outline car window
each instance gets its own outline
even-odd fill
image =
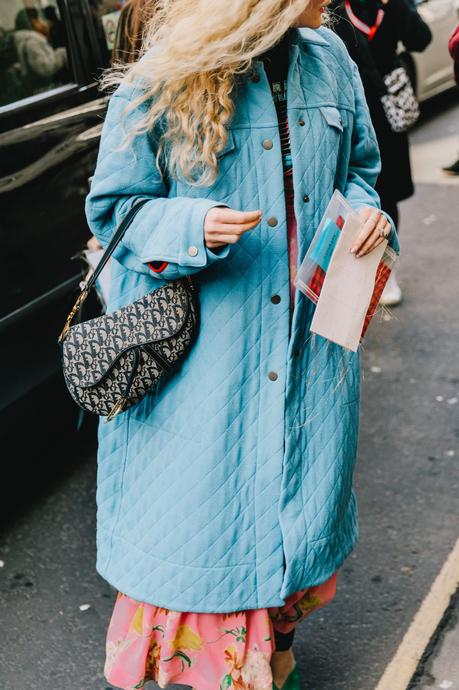
[[[90,0],[89,4],[96,35],[101,53],[102,64],[109,64],[115,39],[118,24],[121,11],[120,10],[122,3],[118,0]]]
[[[25,8],[23,0],[0,0],[0,107],[47,91],[72,82],[69,66],[65,26],[60,15],[56,0],[47,2],[44,8],[29,2]]]

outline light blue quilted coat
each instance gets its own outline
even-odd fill
[[[97,571],[115,587],[138,600],[181,611],[222,612],[282,605],[286,595],[328,579],[353,549],[358,537],[357,505],[352,483],[358,435],[360,357],[309,333],[314,306],[298,291],[289,340],[289,275],[282,160],[276,113],[263,64],[256,60],[260,80],[244,78],[235,94],[235,113],[230,126],[228,144],[219,158],[219,177],[211,187],[193,187],[178,181],[165,185],[155,167],[153,138],[147,135],[136,138],[134,148],[120,148],[122,137],[121,114],[133,94],[133,87],[124,85],[112,97],[104,127],[98,161],[86,207],[89,226],[104,246],[129,208],[138,198],[150,198],[129,229],[113,261],[109,311],[132,302],[170,279],[196,273],[201,285],[202,321],[198,339],[179,371],[161,384],[157,392],[108,423],[99,423],[97,510]],[[355,208],[364,205],[380,206],[374,187],[381,161],[358,73],[341,40],[328,29],[291,31],[288,103],[300,262],[334,189],[340,189]],[[242,210],[263,209],[263,221],[237,243],[212,252],[203,243],[204,214],[218,203]],[[163,260],[170,263],[162,274],[152,272],[146,262]],[[391,245],[399,252],[396,231],[392,226]],[[274,227],[266,222],[272,216],[279,220]],[[270,301],[273,294],[281,296],[279,304]]]

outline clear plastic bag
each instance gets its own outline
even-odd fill
[[[394,251],[387,245],[380,250],[381,257],[378,264],[374,266],[376,255],[355,259],[353,255],[349,255],[349,261],[360,261],[359,269],[372,262],[373,266],[369,269],[372,279],[371,283],[362,280],[362,294],[359,293],[358,277],[349,270],[349,279],[353,285],[346,285],[346,276],[342,276],[341,289],[337,290],[337,277],[334,277],[334,295],[327,294],[327,307],[330,311],[330,329],[322,315],[322,322],[320,334],[327,333],[325,337],[354,351],[364,336],[370,322],[377,309],[383,291],[397,257]],[[295,278],[295,285],[313,302],[317,305],[326,279],[327,271],[332,263],[337,244],[349,246],[350,242],[364,223],[339,191],[335,190]],[[362,299],[359,310],[358,304],[354,311],[349,303],[351,293]],[[341,237],[342,233],[349,233],[350,237]],[[349,262],[349,269],[355,267]]]
[[[294,281],[297,288],[301,290],[307,297],[317,304],[321,289],[325,278],[325,274],[328,267],[340,233],[349,214],[355,213],[353,209],[339,191],[335,190],[327,207],[304,259],[298,270]]]

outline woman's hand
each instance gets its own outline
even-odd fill
[[[227,207],[213,207],[207,212],[204,223],[204,238],[206,246],[210,249],[220,247],[226,244],[233,244],[237,242],[245,232],[252,229],[260,222],[262,215],[261,210],[243,212],[231,209]]]
[[[358,257],[364,256],[380,245],[383,241],[389,237],[391,230],[391,224],[378,208],[366,206],[359,209],[359,216],[364,222],[364,227],[351,248],[351,252]]]
[[[86,245],[88,249],[92,252],[92,251],[96,251],[103,248],[103,247],[97,238],[93,235],[87,242]]]

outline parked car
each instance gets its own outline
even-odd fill
[[[62,378],[57,338],[77,293],[84,264],[70,258],[78,253],[90,236],[84,216],[84,199],[88,189],[88,180],[94,169],[106,101],[98,92],[96,78],[101,69],[109,64],[114,30],[120,5],[117,0],[49,0],[45,9],[25,8],[23,0],[0,0],[0,218],[2,253],[0,277],[0,358],[2,368],[0,394],[1,439],[10,433],[18,423],[27,429],[34,420],[41,436],[49,438],[50,428],[61,418],[75,429],[79,411],[69,397]]]
[[[433,35],[433,40],[423,53],[412,53],[402,52],[401,57],[414,85],[418,99],[421,102],[451,88],[455,85],[451,58],[448,51],[448,40],[459,19],[459,0],[418,0],[417,8],[423,19],[429,26]]]

